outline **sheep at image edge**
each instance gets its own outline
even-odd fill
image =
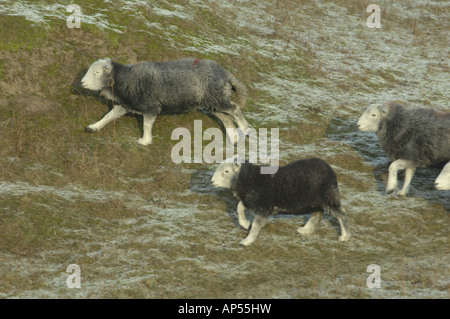
[[[405,170],[405,179],[403,187],[397,194],[405,196],[409,190],[410,184],[417,167],[423,167],[450,161],[450,112],[444,113],[437,112],[431,109],[408,109],[398,104],[392,102],[388,102],[384,104],[374,104],[370,105],[360,118],[357,123],[359,130],[366,131],[375,132],[378,137],[382,148],[393,161],[389,168],[389,174],[386,191],[388,194],[394,192],[397,188],[397,172],[400,170]]]
[[[435,183],[435,188],[439,190],[450,190],[450,162],[448,162],[442,170],[439,176],[436,178]]]

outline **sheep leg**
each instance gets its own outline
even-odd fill
[[[255,217],[253,223],[252,223],[250,231],[248,235],[245,239],[240,242],[240,245],[247,246],[254,242],[258,235],[261,229],[264,225],[266,218],[265,216],[259,215],[255,215]]]
[[[347,218],[346,214],[344,209],[340,208],[336,209],[330,209],[331,214],[339,221],[341,232],[341,234],[338,240],[341,241],[348,241],[351,237],[351,236],[348,225]]]
[[[297,233],[305,235],[309,235],[314,233],[318,225],[322,219],[324,214],[323,210],[312,214],[310,218],[306,224],[302,227],[297,228]]]
[[[226,113],[230,114],[238,125],[239,128],[243,131],[245,135],[249,135],[249,127],[248,123],[244,117],[240,108],[236,103],[232,102],[231,101],[232,108],[226,111],[228,112]]]
[[[398,170],[403,170],[409,168],[414,168],[414,167],[411,161],[407,160],[400,159],[391,163],[389,167],[389,175],[387,185],[386,193],[389,194],[395,191],[397,188],[398,181],[397,176]],[[415,170],[412,171],[410,170],[405,178],[405,183],[409,178],[409,181],[406,186],[408,188],[411,180],[414,174]],[[407,191],[404,186],[402,190],[398,193],[405,196]],[[401,192],[405,191],[405,193]]]
[[[239,224],[244,228],[248,230],[250,226],[250,221],[246,218],[245,214],[245,210],[246,208],[242,202],[243,201],[240,201],[237,206],[238,218]]]
[[[232,119],[228,114],[217,112],[213,112],[213,113],[223,124],[226,130],[226,133],[230,141],[231,141],[235,144],[238,142],[239,138],[238,134],[232,134],[229,132],[236,132],[236,128],[235,127]]]
[[[150,115],[144,114],[143,117],[143,137],[138,140],[138,143],[142,145],[148,145],[152,143],[152,130],[153,124],[156,118],[156,115]]]
[[[415,167],[407,167],[405,173],[405,177],[404,184],[402,190],[397,193],[402,196],[406,196],[409,191],[411,181],[415,173],[416,169]]]
[[[92,132],[98,131],[104,127],[105,125],[114,120],[119,118],[125,114],[127,113],[126,109],[119,105],[114,105],[114,106],[102,119],[95,123],[87,126],[84,131],[91,133]]]

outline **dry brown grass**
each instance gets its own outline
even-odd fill
[[[72,87],[76,75],[100,57],[109,56],[125,63],[147,60],[164,61],[189,56],[215,59],[245,83],[249,91],[249,104],[245,112],[261,114],[258,103],[264,102],[276,105],[279,101],[255,89],[252,84],[266,81],[269,74],[301,81],[326,77],[319,56],[304,42],[295,38],[293,30],[307,30],[315,20],[328,17],[317,5],[308,1],[267,1],[266,12],[274,17],[266,21],[274,33],[262,35],[250,28],[232,26],[218,10],[195,12],[196,20],[184,21],[147,12],[149,20],[160,23],[163,29],[155,36],[135,31],[141,27],[140,22],[115,12],[112,18],[127,21],[128,29],[122,36],[88,24],[80,30],[69,30],[59,23],[52,23],[48,29],[31,26],[24,18],[0,16],[0,28],[12,31],[0,33],[0,142],[0,234],[0,297],[175,298],[247,298],[260,297],[337,298],[412,297],[419,287],[448,297],[448,286],[442,280],[448,272],[447,261],[442,253],[447,237],[448,214],[444,198],[437,203],[422,204],[426,200],[400,199],[381,196],[373,187],[383,182],[368,177],[374,168],[358,151],[331,139],[334,134],[330,117],[322,105],[311,105],[304,121],[292,120],[280,133],[280,139],[300,149],[298,153],[290,153],[292,158],[300,156],[302,148],[316,144],[317,153],[335,166],[354,237],[350,243],[338,243],[339,226],[328,216],[315,235],[306,238],[294,233],[306,218],[281,216],[271,218],[252,247],[243,249],[236,246],[247,233],[238,226],[235,214],[236,202],[229,193],[212,188],[208,183],[214,167],[202,164],[175,165],[170,159],[171,148],[177,142],[170,140],[172,129],[185,126],[192,132],[194,119],[202,119],[204,127],[220,127],[214,120],[202,113],[157,117],[154,128],[154,143],[146,148],[135,143],[141,134],[141,119],[129,115],[94,134],[84,133],[84,127],[100,118],[109,107],[93,95],[80,95],[81,89]],[[292,52],[292,59],[286,63],[279,59],[259,54],[250,40],[239,55],[182,50],[190,44],[189,35],[198,33],[219,45],[249,35],[283,43],[283,52]],[[376,75],[386,80],[386,86],[402,84],[393,72],[386,70],[367,71],[365,76],[342,71],[343,80],[331,88],[347,90],[353,81],[360,85],[353,89],[358,92],[380,89],[363,85],[369,76]],[[383,290],[378,294],[365,288],[366,266],[378,262],[383,268]],[[65,287],[65,266],[76,262],[82,269],[83,287],[78,293]],[[395,16],[382,14],[389,29],[410,28],[419,40],[425,38],[420,22],[413,28],[411,21],[395,22]],[[366,16],[367,1],[333,1],[336,6],[347,8],[349,14]],[[310,15],[309,21],[294,13],[300,8]],[[187,5],[187,0],[161,4],[170,9],[174,4]],[[95,13],[96,4],[86,4],[88,13]],[[165,32],[176,25],[169,42]],[[279,71],[287,67],[292,68],[292,76]],[[436,65],[432,69],[445,70],[445,65]],[[252,120],[253,127],[259,127],[258,120]],[[326,155],[327,149],[333,149],[333,155]],[[292,159],[285,156],[281,164]]]

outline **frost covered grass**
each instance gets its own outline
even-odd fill
[[[79,1],[84,15],[80,29],[66,28],[65,1],[0,1],[0,28],[11,32],[0,32],[0,234],[0,297],[98,298],[103,297],[136,298],[449,298],[449,258],[447,253],[450,200],[448,191],[435,191],[432,186],[440,168],[419,169],[413,181],[410,197],[404,199],[383,195],[389,162],[373,135],[357,132],[356,121],[368,104],[393,99],[417,107],[429,106],[441,110],[449,110],[446,3],[438,1],[380,2],[382,29],[368,29],[365,24],[368,1],[269,1],[188,0],[166,1]],[[172,130],[181,126],[193,131],[194,120],[201,119],[204,127],[220,127],[216,121],[201,112],[176,116],[158,116],[152,146],[142,147],[134,141],[140,136],[141,118],[128,115],[94,135],[84,133],[84,127],[107,112],[107,102],[82,90],[76,83],[92,62],[107,56],[124,64],[145,61],[166,61],[189,56],[214,59],[247,85],[250,100],[244,114],[253,127],[280,127],[280,165],[299,158],[318,156],[328,161],[336,172],[354,240],[347,243],[336,242],[337,224],[327,217],[313,237],[302,237],[294,232],[309,217],[280,215],[269,219],[262,234],[249,250],[234,245],[247,234],[237,225],[236,200],[225,190],[214,189],[209,182],[216,166],[204,164],[174,164],[170,159]],[[74,262],[81,267],[82,289],[68,289],[66,267]],[[367,268],[371,264],[381,265],[382,289],[367,289]]]

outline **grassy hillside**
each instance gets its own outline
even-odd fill
[[[67,5],[73,1],[0,1],[0,200],[0,297],[107,298],[383,298],[402,297],[449,298],[449,251],[448,236],[450,201],[449,192],[432,189],[439,167],[418,169],[408,198],[384,195],[389,161],[380,148],[375,135],[357,131],[355,123],[368,104],[392,99],[416,107],[449,110],[448,4],[444,1],[380,1],[382,29],[369,29],[366,25],[368,1],[295,1],[291,0],[239,1],[88,1],[78,0],[82,13],[80,30],[67,28]],[[126,64],[141,61],[166,61],[186,57],[214,59],[248,86],[249,102],[243,113],[254,128],[280,128],[280,164],[302,157],[319,156],[328,161],[336,171],[354,239],[347,243],[338,242],[339,230],[337,222],[328,216],[314,236],[304,238],[294,231],[310,217],[279,215],[270,219],[253,245],[244,249],[237,245],[247,233],[237,225],[236,202],[228,191],[213,188],[209,181],[217,165],[213,164],[176,164],[171,161],[172,131],[181,126],[193,131],[195,119],[202,119],[203,129],[222,126],[203,112],[173,116],[159,116],[155,122],[153,144],[145,147],[135,143],[142,133],[142,118],[127,115],[94,134],[84,133],[84,127],[100,119],[112,105],[80,87],[79,81],[91,63],[105,56]],[[66,267],[72,263],[81,266],[81,289],[68,289]],[[382,282],[381,289],[367,289],[367,265],[380,265]]]

